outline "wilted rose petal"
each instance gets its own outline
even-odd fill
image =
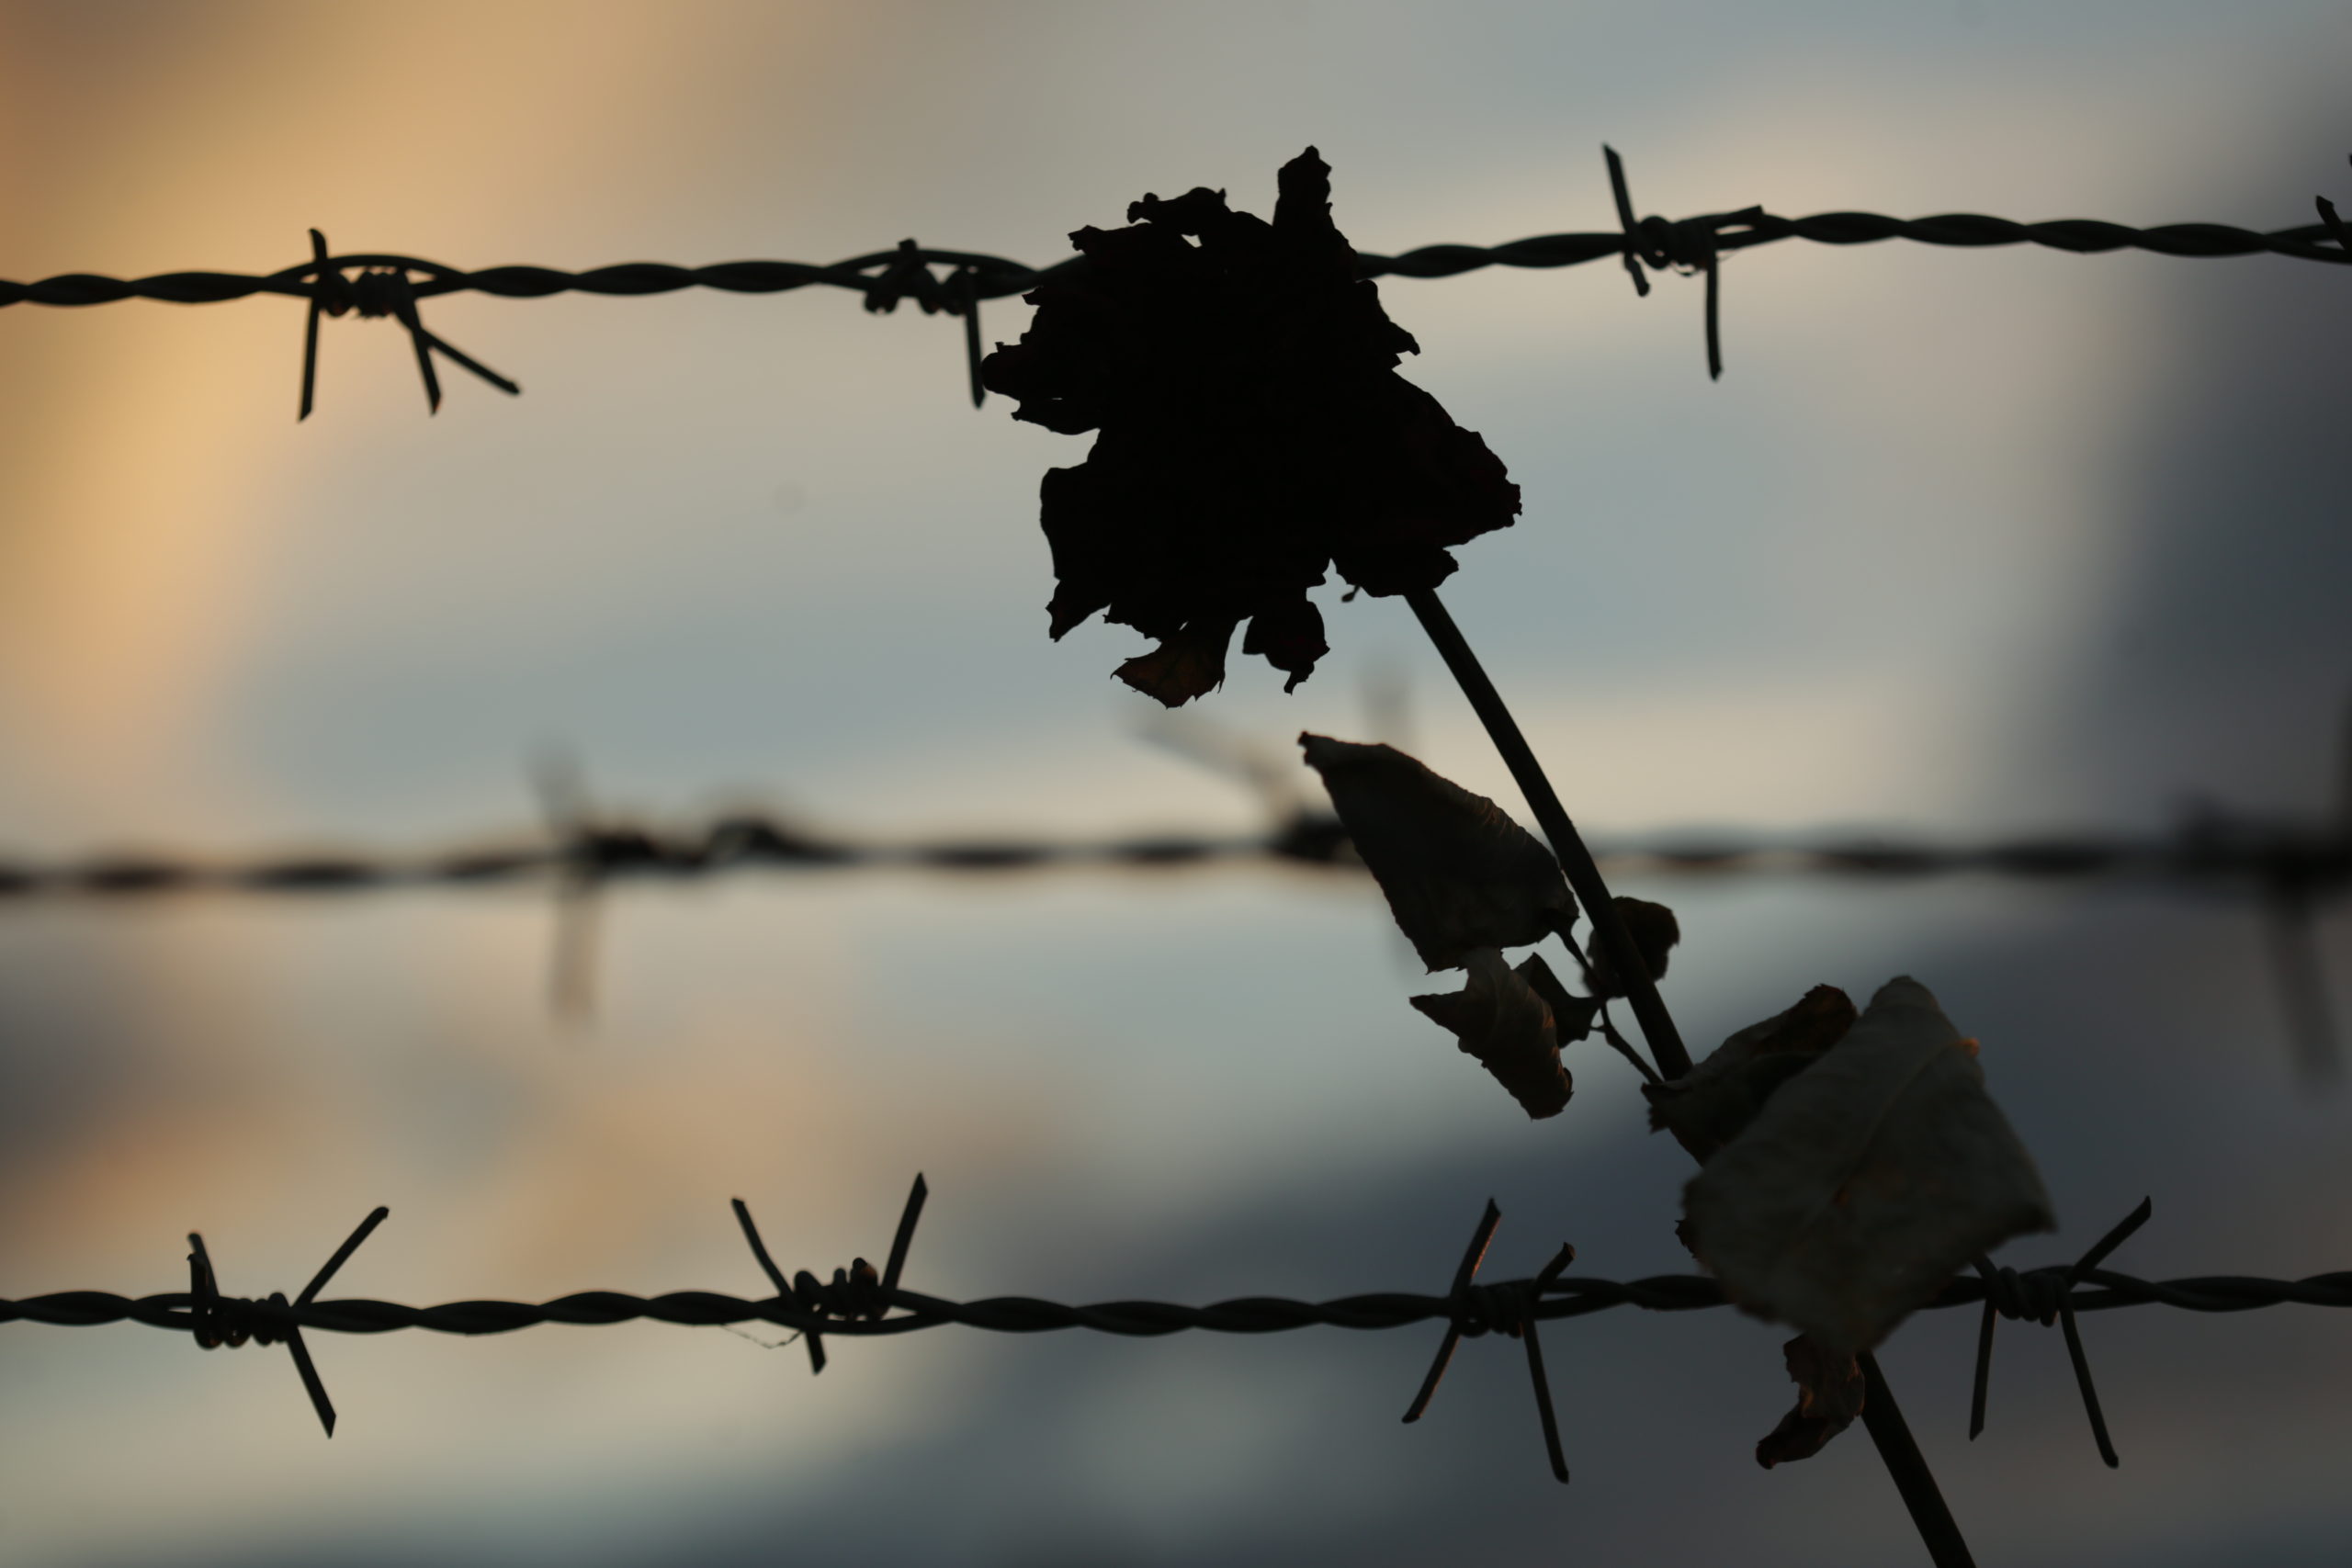
[[[1160,643],[1119,673],[1170,706],[1211,690],[1223,676],[1221,629],[1249,622],[1242,651],[1269,659],[1295,687],[1326,651],[1319,614],[1306,595],[1332,569],[1374,595],[1434,586],[1455,568],[1448,548],[1512,522],[1520,492],[1484,442],[1396,371],[1415,340],[1389,320],[1330,214],[1329,169],[1311,148],[1282,169],[1272,222],[1229,209],[1222,193],[1200,188],[1169,201],[1149,195],[1129,207],[1125,229],[1081,229],[1070,236],[1086,265],[1042,283],[1025,298],[1038,309],[1019,344],[999,347],[982,365],[983,384],[1017,400],[1016,417],[1064,434],[1101,433],[1082,467],[1049,470],[1040,495],[1057,582],[1048,613],[1055,638],[1098,612]]]
[[[1794,1006],[1777,1016],[1736,1032],[1684,1077],[1642,1088],[1650,1104],[1652,1130],[1668,1130],[1690,1154],[1702,1163],[1743,1131],[1775,1090],[1841,1039],[1854,1023],[1857,1010],[1842,990],[1817,985]]]
[[[1498,949],[1487,948],[1468,954],[1466,984],[1461,992],[1412,997],[1411,1005],[1456,1036],[1460,1050],[1480,1061],[1534,1120],[1558,1114],[1572,1094],[1572,1080],[1560,1060],[1550,1008],[1537,987],[1531,984],[1529,970],[1542,968],[1542,959],[1533,957],[1514,971]]]
[[[1881,988],[1846,1037],[1775,1090],[1746,1129],[1715,1154],[1685,1190],[1690,1243],[1735,1303],[1755,1314],[1791,1324],[1833,1354],[1853,1354],[1874,1347],[1904,1316],[1928,1301],[1968,1259],[2018,1234],[2054,1226],[2051,1205],[2032,1161],[1984,1088],[1973,1040],[1962,1040],[1924,986],[1900,977]]]
[[[1224,681],[1227,652],[1236,626],[1230,621],[1189,626],[1168,637],[1156,650],[1125,660],[1114,672],[1127,684],[1171,707],[1216,689]]]
[[[1576,903],[1550,851],[1488,800],[1443,779],[1414,759],[1385,745],[1364,745],[1302,733],[1306,761],[1321,774],[1339,817],[1386,897],[1397,923],[1430,970],[1459,967],[1473,950],[1532,944],[1575,917]]]
[[[1797,1403],[1756,1449],[1757,1460],[1764,1468],[1812,1457],[1853,1422],[1864,1406],[1866,1382],[1854,1354],[1828,1352],[1807,1337],[1799,1336],[1784,1345],[1784,1358],[1791,1378],[1800,1387]]]

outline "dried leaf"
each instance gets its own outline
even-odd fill
[[[1532,944],[1575,917],[1576,904],[1552,852],[1487,798],[1469,793],[1389,746],[1358,744],[1302,733],[1306,761],[1319,773],[1359,854],[1379,883],[1398,924],[1430,971],[1461,966],[1473,950]]]
[[[1570,992],[1539,956],[1532,955],[1519,966],[1519,972],[1552,1009],[1555,1042],[1564,1046],[1588,1038],[1602,1004],[1601,998],[1580,996]]]
[[[1668,1130],[1702,1164],[1742,1132],[1776,1089],[1840,1040],[1854,1023],[1857,1010],[1842,990],[1817,985],[1793,1008],[1735,1033],[1683,1078],[1644,1086],[1653,1130]]]
[[[1876,1345],[1904,1316],[1926,1302],[1970,1258],[2020,1233],[2053,1228],[2051,1206],[2033,1163],[1984,1087],[1973,1041],[1962,1040],[1925,987],[1905,976],[1882,987],[1846,1038],[1775,1091],[1747,1128],[1712,1157],[1685,1190],[1690,1244],[1733,1301],[1752,1314],[1791,1324],[1833,1353],[1855,1354]]]
[[[1532,957],[1517,970],[1509,966],[1498,948],[1486,948],[1467,954],[1468,977],[1462,992],[1412,997],[1411,1005],[1456,1036],[1460,1050],[1479,1061],[1534,1120],[1559,1113],[1572,1094],[1572,1082],[1559,1057],[1551,1010],[1529,972],[1539,971],[1556,987],[1539,957]]]
[[[1619,896],[1611,899],[1653,983],[1665,977],[1670,951],[1679,941],[1679,922],[1670,908],[1661,904]],[[1606,949],[1596,938],[1590,962],[1590,980],[1597,993],[1605,998],[1627,995],[1627,987],[1614,972]]]
[[[1829,1352],[1805,1336],[1799,1336],[1784,1345],[1784,1359],[1792,1380],[1800,1387],[1797,1404],[1784,1416],[1775,1430],[1757,1444],[1756,1458],[1764,1468],[1812,1457],[1852,1423],[1863,1409],[1866,1382],[1854,1354]]]

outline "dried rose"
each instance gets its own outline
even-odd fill
[[[1086,265],[1026,295],[1037,313],[1018,344],[999,347],[981,367],[984,384],[1018,400],[1017,417],[1065,434],[1101,432],[1083,465],[1046,472],[1041,515],[1058,583],[1048,609],[1056,639],[1097,612],[1156,638],[1159,648],[1121,666],[1120,677],[1172,707],[1220,684],[1232,632],[1248,621],[1243,653],[1261,655],[1297,684],[1328,649],[1319,611],[1306,596],[1330,568],[1376,596],[1436,585],[1454,570],[1447,547],[1511,523],[1520,491],[1478,435],[1455,424],[1437,400],[1396,374],[1400,355],[1419,346],[1384,313],[1374,283],[1357,276],[1353,249],[1330,220],[1329,169],[1311,148],[1282,169],[1273,221],[1227,209],[1223,193],[1200,188],[1169,201],[1149,195],[1128,209],[1129,228],[1073,233]]]

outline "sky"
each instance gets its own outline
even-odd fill
[[[0,909],[0,1294],[180,1289],[186,1231],[200,1228],[232,1293],[293,1289],[376,1203],[393,1212],[330,1292],[411,1302],[763,1286],[724,1202],[744,1197],[787,1269],[876,1255],[916,1169],[933,1190],[908,1281],[933,1294],[1175,1299],[1441,1288],[1486,1197],[1506,1212],[1490,1269],[1527,1273],[1566,1238],[1600,1278],[1676,1271],[1679,1153],[1646,1137],[1630,1068],[1585,1046],[1568,1112],[1532,1124],[1404,1000],[1429,988],[1362,880],[1262,869],[947,879],[897,873],[628,888],[603,901],[594,1019],[549,1015],[553,900],[530,886],[320,900],[23,901]],[[1108,679],[1139,639],[1099,623],[1049,642],[1036,479],[1084,446],[967,403],[959,324],[812,290],[427,301],[433,329],[525,387],[513,400],[454,371],[435,417],[390,324],[325,322],[317,413],[295,422],[302,307],[289,299],[0,311],[0,847],[16,855],[427,844],[538,829],[531,760],[561,748],[605,807],[673,821],[744,801],[873,837],[1260,829],[1267,803],[1149,739],[1150,706]],[[1137,197],[1207,185],[1263,213],[1282,162],[1319,147],[1342,230],[1368,251],[1613,227],[1600,144],[1622,151],[1643,211],[1944,211],[2285,227],[2352,193],[2341,7],[2300,4],[1059,5],[425,4],[405,6],[0,3],[0,276],[278,269],[307,254],[306,235],[464,266],[841,258],[919,241],[1046,265]],[[1705,377],[1695,280],[1634,292],[1614,264],[1382,284],[1422,352],[1404,367],[1510,464],[1526,514],[1465,548],[1446,595],[1589,832],[2163,829],[2197,803],[2310,820],[2342,797],[2352,648],[2342,626],[2345,275],[2303,263],[1781,243],[1725,263],[1724,380]],[[1167,1564],[1552,1550],[1593,1562],[1890,1562],[1918,1548],[1863,1437],[1766,1474],[1749,1454],[1789,1400],[1773,1328],[1734,1316],[1612,1313],[1547,1335],[1575,1484],[1547,1478],[1515,1348],[1467,1344],[1427,1421],[1397,1425],[1435,1333],[1133,1340],[941,1332],[834,1347],[831,1371],[725,1332],[659,1326],[313,1340],[343,1421],[323,1441],[280,1351],[215,1352],[140,1327],[0,1329],[0,1563],[731,1562],[833,1550],[879,1562]],[[2150,1277],[2352,1267],[2346,1101],[2294,1077],[2256,909],[2229,889],[1649,878],[1684,923],[1667,996],[1698,1050],[1826,980],[1857,993],[1911,972],[1945,999],[2051,1185],[2063,1228],[2009,1248],[2019,1267],[2072,1257],[2146,1193],[2157,1216],[2116,1261]],[[2099,1465],[2052,1334],[2005,1325],[1987,1434],[1963,1440],[1973,1316],[1927,1314],[1883,1359],[1983,1562],[2319,1563],[2338,1554],[2352,1324],[2297,1308],[2223,1320],[2148,1309],[2085,1323],[2124,1468]],[[1517,812],[1508,780],[1398,603],[1324,595],[1334,653],[1295,695],[1246,660],[1194,720],[1283,762],[1298,730],[1393,739]],[[2341,901],[2320,926],[2339,1014],[2352,1015]],[[986,337],[1011,342],[1027,310],[986,308]]]

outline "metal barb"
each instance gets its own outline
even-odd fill
[[[914,1179],[896,1231],[879,1285],[886,1297],[886,1311],[888,1293],[897,1291],[914,1230],[927,1201],[928,1190],[924,1176],[919,1172]]]
[[[286,1342],[299,1377],[327,1437],[334,1437],[337,1415],[310,1353],[296,1313],[309,1304],[389,1214],[389,1208],[379,1205],[355,1228],[291,1304],[281,1291],[261,1301],[223,1297],[201,1235],[189,1232],[191,1280],[187,1308],[188,1327],[199,1348],[238,1348],[250,1340],[262,1345]]]
[[[958,269],[957,277],[960,288],[960,312],[964,319],[964,333],[970,395],[973,406],[977,411],[985,403],[986,389],[982,380],[982,341],[979,321],[979,299],[977,267],[967,265]]]
[[[1475,1278],[1499,1223],[1500,1211],[1491,1197],[1457,1270],[1448,1295],[1448,1323],[1440,1347],[1403,1421],[1415,1424],[1425,1413],[1462,1337],[1498,1331],[1523,1341],[1548,1461],[1556,1479],[1566,1484],[1569,1480],[1541,1348],[1534,1310],[1544,1292],[1576,1258],[1574,1247],[1565,1244],[1533,1280],[1476,1288]]]
[[[1623,236],[1623,262],[1636,288],[1638,297],[1646,298],[1651,289],[1640,257],[1641,243],[1637,234],[1638,228],[1621,157],[1613,148],[1604,143],[1603,150],[1615,205]]]
[[[2264,902],[2273,967],[2300,1075],[2307,1086],[2324,1089],[2342,1074],[2336,1030],[2330,1004],[2311,889],[2304,879],[2290,869],[2269,877]]]
[[[604,838],[581,761],[568,750],[554,747],[542,753],[532,765],[532,777],[559,868],[554,886],[554,921],[550,942],[548,994],[549,1010],[557,1024],[574,1028],[587,1025],[594,1015],[600,955],[605,856],[599,852]]]
[[[437,353],[489,384],[511,395],[519,395],[519,385],[480,363],[423,326],[416,302],[416,294],[404,268],[371,268],[362,274],[356,286],[364,290],[371,287],[381,294],[372,310],[367,294],[362,292],[360,307],[362,315],[394,315],[410,333],[431,412],[437,412],[442,394],[431,355]]]
[[[918,1172],[900,1217],[884,1270],[878,1274],[868,1260],[858,1257],[848,1269],[836,1269],[829,1284],[804,1269],[788,1280],[767,1249],[745,1202],[740,1197],[730,1201],[737,1221],[759,1265],[775,1288],[775,1303],[811,1316],[878,1321],[890,1312],[914,1231],[929,1194],[925,1179]],[[799,1330],[809,1352],[812,1375],[821,1373],[828,1363],[820,1331],[811,1325]]]
[[[312,251],[298,423],[308,419],[313,409],[321,314],[343,315],[350,309],[349,288],[340,271],[332,266],[329,248],[322,231],[314,228],[308,231]]]
[[[2061,1325],[2070,1361],[2099,1454],[2109,1468],[2120,1467],[2080,1337],[2073,1297],[2075,1287],[2153,1216],[2152,1198],[2146,1198],[2072,1264],[2060,1269],[2040,1269],[2025,1273],[1996,1268],[1981,1254],[1973,1264],[1985,1287],[1974,1376],[1969,1437],[1972,1441],[1984,1430],[1996,1316],[2001,1315],[2032,1319],[2047,1325],[2054,1319]]]
[[[1454,1277],[1447,1296],[1450,1301],[1462,1298],[1472,1282],[1499,1223],[1500,1211],[1491,1197]],[[1406,1425],[1420,1420],[1447,1368],[1464,1329],[1459,1316],[1450,1319],[1440,1346],[1417,1394],[1403,1419]]]
[[[1757,225],[1767,217],[1758,205],[1726,214],[1709,214],[1676,221],[1655,217],[1637,220],[1622,160],[1614,149],[1604,144],[1603,150],[1623,235],[1622,259],[1641,297],[1646,298],[1650,290],[1645,268],[1704,274],[1703,331],[1710,379],[1720,379],[1723,372],[1720,325],[1720,231],[1727,224]]]
[[[739,1197],[731,1200],[732,1207],[743,1234],[758,1263],[775,1286],[778,1302],[797,1304],[797,1295],[793,1282],[787,1280],[768,1251],[745,1202]],[[803,1331],[803,1339],[808,1348],[813,1376],[824,1371],[827,1359],[819,1333],[812,1328]],[[803,1278],[815,1281],[804,1273]]]
[[[2324,196],[2315,197],[2315,205],[2318,215],[2339,247],[2347,252],[2352,252],[2352,231],[2342,220],[2335,205]]]
[[[1527,1309],[1521,1326],[1548,1461],[1555,1479],[1564,1484],[1570,1483],[1570,1474],[1565,1460],[1547,1376],[1542,1356],[1537,1324],[1532,1308],[1540,1301],[1542,1293],[1576,1258],[1574,1246],[1565,1243],[1523,1294]]]

